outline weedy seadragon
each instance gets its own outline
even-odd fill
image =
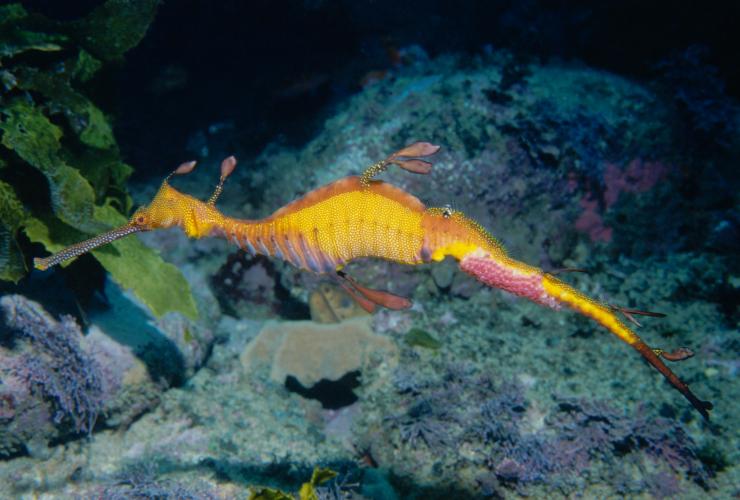
[[[557,278],[554,274],[511,258],[501,244],[478,223],[450,207],[428,208],[418,198],[391,184],[373,179],[393,164],[416,174],[428,174],[433,165],[425,159],[437,152],[440,147],[426,142],[416,142],[394,153],[366,169],[362,175],[346,177],[314,190],[263,219],[248,220],[229,217],[220,212],[215,205],[226,179],[236,167],[236,158],[230,157],[222,161],[220,180],[214,192],[207,201],[198,200],[171,187],[168,181],[174,175],[188,174],[195,166],[195,162],[183,163],[165,179],[151,203],[138,209],[127,224],[67,248],[49,257],[35,259],[35,267],[42,270],[133,233],[178,226],[192,239],[210,236],[226,238],[250,253],[280,258],[299,268],[328,276],[335,280],[366,310],[371,312],[378,306],[399,310],[411,306],[409,299],[384,291],[371,289],[360,284],[342,269],[347,263],[358,258],[374,257],[408,265],[438,262],[450,256],[457,260],[462,270],[488,286],[498,288],[556,310],[565,306],[594,320],[637,351],[654,367],[708,420],[712,403],[698,399],[690,389],[662,360],[679,361],[693,355],[688,349],[681,348],[671,352],[651,348],[619,318],[620,313],[633,322],[636,314],[655,315],[659,314],[613,306],[591,298]]]

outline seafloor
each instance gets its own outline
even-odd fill
[[[108,309],[86,312],[84,341],[73,324],[56,322],[37,305],[20,296],[3,296],[3,313],[13,332],[32,327],[80,338],[74,360],[96,359],[112,395],[91,433],[63,434],[41,400],[33,418],[47,423],[31,430],[18,409],[0,408],[0,495],[7,498],[245,498],[260,484],[295,493],[316,467],[328,467],[340,475],[317,490],[319,498],[725,498],[740,495],[740,415],[737,243],[729,213],[716,206],[716,200],[737,195],[724,176],[738,151],[737,134],[688,143],[687,126],[674,97],[663,89],[577,65],[524,63],[508,54],[491,53],[472,60],[444,57],[429,61],[421,50],[408,48],[403,66],[342,103],[305,147],[290,149],[277,140],[255,158],[243,158],[219,205],[226,214],[247,217],[263,216],[319,185],[359,171],[409,142],[424,140],[443,145],[430,176],[391,171],[383,175],[433,206],[451,205],[482,222],[507,247],[511,255],[548,270],[579,268],[561,277],[602,302],[667,314],[665,318],[640,317],[639,333],[651,345],[669,350],[685,345],[696,355],[672,366],[700,397],[713,401],[715,408],[708,423],[631,349],[593,323],[570,312],[556,312],[475,283],[452,262],[412,267],[366,261],[352,263],[346,271],[362,283],[412,297],[415,306],[405,311],[381,311],[370,317],[332,285],[280,262],[249,258],[222,240],[189,241],[178,230],[140,236],[185,273],[198,302],[201,318],[196,324],[172,313],[157,321],[126,292],[107,284]],[[176,181],[177,188],[207,198],[221,158],[234,152],[213,148],[194,175]],[[147,203],[161,180],[131,187],[139,203]],[[10,358],[21,343],[9,341],[6,332],[0,355]],[[40,276],[40,289],[58,286]],[[738,114],[726,128],[737,131]],[[92,426],[76,421],[77,431]]]

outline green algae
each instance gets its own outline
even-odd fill
[[[442,343],[425,330],[418,328],[412,328],[404,335],[404,342],[411,346],[417,346],[429,349],[436,350],[442,346]]]
[[[25,262],[30,259],[30,249],[19,237],[21,230],[32,243],[41,243],[48,252],[58,251],[66,246],[125,223],[133,205],[125,184],[134,169],[122,161],[109,119],[94,102],[94,98],[80,89],[80,83],[91,81],[107,61],[118,60],[141,40],[153,18],[158,2],[154,0],[135,2],[109,0],[79,21],[61,23],[30,14],[18,3],[0,7],[0,82],[6,92],[0,100],[0,280],[18,282],[27,272]],[[92,253],[119,285],[130,290],[159,317],[169,311],[178,311],[191,318],[197,317],[197,309],[188,284],[180,272],[136,238],[127,238]],[[29,167],[42,175],[46,185],[40,189],[27,185]],[[25,57],[29,51],[57,52],[46,59]],[[46,203],[37,201],[48,191]]]
[[[298,497],[298,500],[319,500],[319,496],[316,491],[316,487],[336,477],[337,473],[329,468],[316,468],[314,469],[310,480],[302,484],[297,497],[274,488],[261,488],[251,493],[248,500],[294,500]]]
[[[280,490],[272,488],[262,488],[255,491],[250,495],[249,500],[294,500],[294,497]]]
[[[174,265],[164,262],[161,257],[143,244],[138,238],[128,237],[113,242],[109,249],[104,247],[94,250],[93,254],[110,273],[112,278],[124,289],[131,289],[138,298],[147,305],[156,316],[161,316],[168,311],[176,310],[193,319],[198,318],[197,308],[188,283],[182,274]],[[109,205],[95,208],[96,219],[107,221],[112,228],[128,222],[112,207]]]
[[[82,20],[72,23],[71,27],[79,43],[97,58],[106,61],[118,60],[129,50],[138,45],[145,35],[153,19],[160,0],[138,0],[134,2],[127,0],[108,0],[94,10]]]
[[[0,6],[0,59],[14,57],[28,51],[38,51],[49,52],[62,50],[62,45],[68,38],[62,33],[44,33],[25,28],[21,23],[30,16],[20,3]]]
[[[25,271],[22,255],[13,237],[14,232],[19,228],[25,216],[25,211],[12,186],[6,182],[0,181],[0,279],[10,281],[16,281],[22,277]]]
[[[137,237],[127,237],[92,251],[92,254],[110,274],[112,279],[124,289],[129,289],[158,317],[170,311],[177,311],[192,319],[198,318],[197,307],[188,283],[178,269],[173,265],[163,261],[159,255],[147,247]],[[31,217],[26,220],[24,231],[31,241],[41,243],[51,252],[56,252],[85,238],[85,234],[53,218],[41,219]],[[126,224],[126,219],[111,206],[95,207],[95,219],[104,223],[110,228]]]
[[[19,98],[14,100],[0,111],[3,117],[0,126],[2,133],[2,143],[7,149],[12,150],[23,160],[37,169],[45,176],[50,188],[52,210],[59,219],[78,229],[96,231],[102,227],[91,224],[94,194],[90,185],[76,169],[64,163],[60,155],[62,131],[45,116],[40,109]]]
[[[70,126],[85,145],[100,149],[109,149],[116,145],[112,129],[102,111],[98,108],[86,97],[72,88],[70,82],[56,77],[56,75],[33,68],[20,68],[16,73],[19,89],[38,92],[46,98],[64,108],[64,114]],[[89,73],[90,68],[82,68],[83,74]]]

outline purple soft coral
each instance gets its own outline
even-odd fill
[[[419,442],[423,442],[430,448],[441,448],[451,443],[452,439],[449,429],[448,414],[442,407],[435,405],[435,401],[428,399],[421,399],[410,406],[406,413],[388,418],[391,423],[398,428],[402,441],[414,447]]]
[[[157,467],[153,462],[144,464],[137,464],[122,472],[115,483],[108,486],[98,494],[97,498],[111,500],[154,499],[203,500],[214,500],[220,497],[205,484],[189,487],[172,480],[157,478]]]
[[[637,416],[633,418],[622,414],[604,402],[581,399],[561,399],[559,406],[559,411],[550,418],[548,423],[559,432],[555,446],[557,460],[568,462],[570,456],[576,461],[572,465],[587,464],[589,456],[596,456],[606,460],[616,453],[624,453],[629,451],[642,450],[654,460],[665,463],[675,472],[683,471],[702,484],[708,479],[708,472],[695,453],[695,444],[679,422],[661,417],[648,416],[642,407]]]
[[[72,317],[65,316],[58,322],[53,319],[37,304],[17,295],[3,297],[0,301],[8,325],[30,342],[30,351],[16,358],[12,368],[15,376],[24,381],[35,391],[52,403],[55,412],[53,418],[55,423],[59,424],[66,420],[71,422],[75,432],[82,433],[92,431],[103,404],[103,392],[99,365],[80,346],[82,332]]]

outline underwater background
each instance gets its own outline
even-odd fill
[[[740,268],[740,73],[737,68],[739,4],[727,2],[406,1],[357,1],[36,0],[0,6],[0,498],[228,499],[737,498],[740,494]],[[570,311],[557,312],[474,281],[452,261],[411,266],[364,258],[345,268],[360,283],[413,299],[413,308],[367,313],[333,282],[276,259],[250,255],[222,238],[188,239],[180,229],[135,234],[49,271],[33,270],[33,260],[125,223],[136,207],[149,203],[165,177],[184,161],[198,160],[194,173],[171,180],[176,188],[204,201],[212,194],[222,159],[234,154],[239,161],[217,205],[233,218],[260,218],[320,186],[362,170],[415,140],[442,145],[429,176],[391,169],[380,176],[432,205],[463,211],[493,233],[514,258],[559,274],[560,278],[604,303],[666,314],[665,318],[638,317],[636,330],[647,343],[667,350],[688,347],[695,355],[670,367],[714,408],[708,422],[634,352],[596,323]]]

